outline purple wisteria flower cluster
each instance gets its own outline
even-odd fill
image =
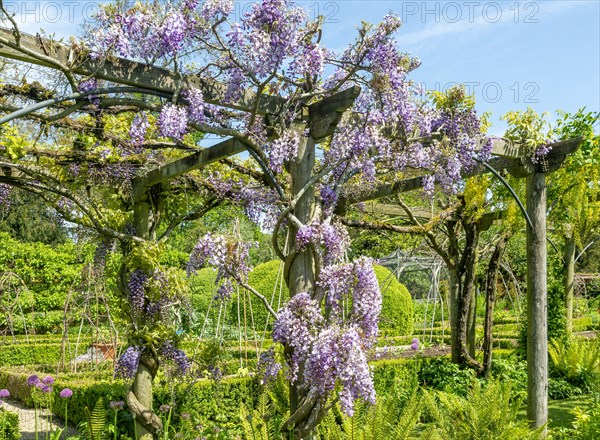
[[[8,210],[10,207],[10,196],[12,191],[12,187],[8,185],[0,183],[0,209]]]
[[[240,178],[236,179],[232,179],[218,172],[214,172],[206,177],[206,183],[211,189],[216,197],[221,200],[226,200],[241,206],[249,219],[266,231],[272,231],[275,225],[280,212],[276,202],[280,198],[274,190],[260,186],[249,185]]]
[[[317,245],[318,250],[322,253],[324,262],[327,265],[333,264],[343,258],[350,243],[349,235],[345,227],[339,222],[325,222],[321,224],[310,224],[302,226],[298,231],[296,235],[296,243],[300,249],[304,249],[311,243]]]
[[[133,378],[138,368],[138,366],[141,356],[142,351],[140,347],[136,346],[129,346],[125,351],[119,358],[117,361],[115,369],[115,376],[125,379],[129,379]]]
[[[189,1],[179,2],[157,2],[153,5],[139,2],[129,9],[125,10],[114,5],[108,5],[100,8],[95,17],[96,22],[93,28],[89,30],[86,42],[90,48],[93,57],[98,58],[108,53],[112,52],[121,56],[151,61],[161,57],[178,54],[202,29],[202,25],[196,18],[195,9],[198,3]]]
[[[177,375],[185,375],[190,371],[192,364],[191,360],[187,356],[184,351],[180,349],[175,347],[171,341],[164,341],[161,347],[160,351],[162,356],[164,360],[171,362],[176,368],[170,370]]]
[[[300,293],[294,296],[285,307],[280,310],[273,328],[273,341],[284,344],[289,350],[286,360],[288,378],[293,382],[297,382],[300,369],[304,365],[303,384],[312,396],[327,398],[340,384],[339,397],[342,410],[348,415],[353,415],[353,401],[359,398],[369,402],[374,402],[375,398],[372,373],[367,362],[367,351],[373,347],[378,333],[378,321],[381,308],[381,293],[370,259],[362,258],[351,264],[325,267],[320,275],[319,284],[326,294],[326,305],[330,312],[325,320],[318,304],[308,293]],[[352,303],[349,315],[343,318],[341,312],[344,300]]]
[[[251,269],[248,265],[249,255],[250,248],[256,244],[252,243],[247,243],[237,240],[232,240],[220,235],[212,235],[208,232],[204,237],[200,238],[192,252],[187,267],[188,276],[201,268],[209,266],[215,268],[217,272],[216,282],[218,287],[216,297],[218,299],[226,299],[230,297],[233,292],[235,282],[247,283],[248,275]]]

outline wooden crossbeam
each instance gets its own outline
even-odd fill
[[[551,172],[557,169],[567,156],[578,148],[581,142],[580,137],[550,144],[551,149],[547,156],[538,164],[533,164],[530,159],[521,157],[508,157],[509,151],[523,151],[520,149],[512,150],[512,144],[503,140],[494,140],[495,151],[502,151],[507,155],[493,157],[488,161],[489,165],[496,170],[505,170],[517,177],[524,177],[532,173],[539,168],[544,169],[544,172]],[[413,191],[422,188],[424,176],[416,177],[382,185],[366,193],[355,195],[339,201],[337,212],[343,212],[350,205],[391,196],[398,193]],[[462,177],[468,177],[489,172],[486,168],[479,166],[469,172],[464,173]]]
[[[244,144],[232,138],[215,145],[159,167],[134,180],[135,198],[141,197],[144,191],[157,184],[200,168],[206,165],[239,153],[245,150]],[[321,100],[309,106],[309,112],[325,117],[329,114],[340,117],[326,119],[328,124],[320,124],[311,129],[311,136],[321,139],[332,134],[344,110],[350,107],[360,92],[360,87],[352,87],[343,91]],[[276,138],[274,134],[268,139],[272,140]]]
[[[326,138],[333,134],[337,125],[341,119],[345,111],[352,107],[355,100],[359,95],[361,90],[360,86],[353,86],[331,96],[325,98],[309,106],[309,124],[310,133],[316,143],[322,142]]]
[[[94,61],[86,53],[78,52],[77,48],[43,38],[21,33],[20,45],[23,50],[15,47],[11,47],[8,43],[16,44],[12,30],[0,27],[0,57],[8,58],[46,67],[58,69],[58,65],[50,63],[47,59],[51,58],[62,65],[70,68],[74,73],[86,76],[90,76],[119,84],[129,85],[167,94],[173,94],[178,88],[180,81],[183,87],[194,87],[202,90],[206,102],[213,104],[245,111],[254,111],[255,107],[256,96],[254,92],[246,90],[240,99],[230,103],[224,103],[227,85],[215,81],[211,82],[195,76],[186,76],[182,78],[171,70],[128,60],[123,58],[113,58]],[[261,94],[257,108],[257,114],[278,114],[286,107],[286,100],[278,96]],[[1,44],[4,39],[5,44]]]
[[[133,182],[134,192],[134,197],[137,201],[151,187],[162,182],[179,176],[230,156],[240,153],[245,150],[245,146],[236,139],[231,138],[217,144],[152,170],[142,176],[135,178]]]

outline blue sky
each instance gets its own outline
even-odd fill
[[[313,15],[321,14],[327,18],[323,40],[328,48],[341,49],[353,40],[361,20],[376,23],[389,11],[396,11],[405,22],[398,35],[399,48],[420,58],[423,64],[410,76],[428,89],[442,90],[454,83],[464,83],[476,96],[478,110],[492,112],[492,134],[502,134],[505,125],[498,118],[508,110],[522,110],[530,106],[539,112],[561,109],[572,112],[584,106],[591,110],[600,110],[600,0],[567,1],[551,0],[539,1],[357,1],[351,0],[319,1],[298,1]],[[18,13],[17,20],[24,31],[35,32],[41,27],[60,36],[77,33],[83,17],[90,14],[99,2],[95,1],[37,1],[5,0],[5,5]],[[241,13],[248,2],[237,2],[235,12]]]

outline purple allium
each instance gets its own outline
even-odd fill
[[[124,406],[124,402],[122,401],[111,401],[109,404],[112,409],[117,410],[122,409]]]
[[[10,392],[6,389],[0,389],[0,398],[5,398],[10,396]]]
[[[166,104],[161,111],[157,122],[159,130],[161,136],[166,137],[170,137],[176,140],[181,140],[187,131],[188,114],[185,108],[173,105],[174,104]]]
[[[159,411],[164,413],[169,412],[172,408],[172,406],[167,404],[163,404],[159,406]]]
[[[137,370],[141,355],[141,351],[139,347],[135,346],[129,346],[125,351],[118,360],[115,370],[115,375],[125,379],[129,379],[133,378]]]
[[[418,338],[413,338],[411,342],[411,349],[415,351],[419,349],[420,342]]]
[[[42,392],[47,394],[51,393],[53,389],[52,387],[48,385],[44,385],[41,389]]]
[[[32,387],[37,385],[40,381],[40,380],[38,376],[34,374],[34,375],[29,376],[27,380],[28,385]]]
[[[59,395],[62,398],[69,398],[73,396],[73,392],[70,388],[66,388],[62,390],[61,391]]]
[[[44,390],[42,389],[46,387],[46,385],[42,382],[41,381],[35,384],[36,389],[37,387],[40,390]]]
[[[42,379],[42,382],[46,385],[50,385],[54,384],[55,381],[53,377],[48,375]]]

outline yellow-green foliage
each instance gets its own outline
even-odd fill
[[[413,323],[413,305],[411,296],[406,287],[398,281],[391,271],[381,266],[375,264],[374,268],[379,284],[383,298],[382,308],[379,326],[381,330],[398,335],[406,335],[412,333]]]
[[[594,340],[580,339],[576,338],[566,342],[562,340],[552,340],[549,345],[548,350],[553,369],[557,374],[565,379],[572,384],[589,391],[595,383],[599,383],[600,379],[600,346],[598,342]]]
[[[421,438],[440,440],[499,440],[532,439],[542,438],[539,431],[530,431],[526,420],[517,420],[517,414],[520,408],[519,402],[511,401],[511,386],[510,382],[491,381],[483,388],[479,381],[474,381],[466,398],[448,392],[425,392],[426,411],[433,420],[432,426],[425,431]]]

